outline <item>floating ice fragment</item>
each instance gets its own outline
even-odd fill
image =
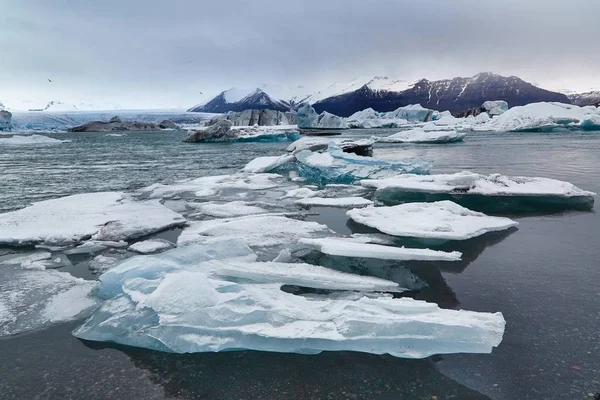
[[[243,216],[257,214],[267,213],[267,210],[247,202],[241,201],[231,201],[233,202],[221,203],[212,202],[200,203],[193,203],[193,207],[201,214],[207,216],[218,218],[223,218]]]
[[[40,135],[31,135],[27,136],[23,135],[15,135],[11,137],[0,138],[0,146],[12,146],[35,145],[51,145],[63,143],[71,141],[69,140],[64,140],[54,139],[46,136]]]
[[[280,156],[268,156],[260,157],[256,158],[251,161],[243,168],[242,172],[259,173],[270,172],[275,170],[280,167],[293,161],[295,157],[291,155],[284,155]]]
[[[404,131],[385,137],[372,137],[379,142],[390,143],[450,143],[462,141],[466,134],[467,133],[459,133],[455,131],[426,131],[422,129],[412,129],[414,130]]]
[[[172,248],[174,245],[170,242],[165,240],[159,239],[152,239],[144,241],[137,242],[129,246],[128,250],[142,254],[147,254],[154,253],[166,250]]]
[[[384,233],[395,236],[410,237],[429,239],[456,240],[464,240],[479,236],[488,232],[506,230],[519,224],[507,218],[499,217],[491,217],[481,213],[472,211],[449,201],[440,201],[431,203],[410,203],[389,207],[371,207],[363,209],[354,209],[347,212],[348,216],[358,223],[374,228]]]
[[[305,198],[295,201],[295,204],[307,207],[321,206],[328,207],[339,207],[346,208],[361,207],[365,207],[373,204],[373,201],[360,197],[344,197],[334,198],[312,197]]]

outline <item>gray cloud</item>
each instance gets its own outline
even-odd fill
[[[0,65],[0,100],[17,99],[92,101],[103,99],[131,106],[190,105],[200,100],[199,90],[209,95],[232,86],[252,87],[262,83],[289,83],[318,87],[336,80],[383,74],[409,80],[425,77],[433,79],[470,75],[483,71],[517,75],[545,86],[583,88],[600,85],[597,17],[600,13],[600,2],[593,0],[512,0],[492,1],[470,0],[400,0],[358,1],[352,0],[288,1],[274,0],[253,1],[113,0],[94,1],[62,0],[25,0],[5,5],[0,22],[0,47],[3,53]],[[49,85],[47,77],[56,81]]]

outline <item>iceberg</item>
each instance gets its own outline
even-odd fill
[[[190,222],[189,226],[184,229],[178,239],[178,247],[194,243],[208,243],[216,238],[243,239],[250,247],[259,248],[281,246],[297,242],[300,238],[316,234],[325,235],[332,234],[327,226],[314,222],[307,222],[289,218],[280,215],[266,214],[241,217]]]
[[[345,208],[364,207],[374,204],[371,200],[366,199],[362,197],[339,197],[335,198],[313,197],[307,197],[295,201],[295,204],[305,207],[315,207],[319,206],[324,207],[340,207]]]
[[[595,193],[583,190],[568,182],[547,178],[536,177],[508,176],[497,174],[483,175],[467,171],[463,171],[458,173],[423,176],[417,175],[399,175],[392,178],[377,180],[364,180],[360,182],[364,187],[376,189],[374,198],[387,205],[392,205],[417,201],[431,201],[450,200],[470,209],[486,212],[527,212],[556,211],[568,209],[587,210],[593,208]]]
[[[319,115],[310,104],[306,104],[299,109],[297,114],[298,126],[299,129],[331,129],[333,130],[348,129],[348,125],[345,120],[345,119],[327,112],[326,111]]]
[[[231,201],[233,202],[221,203],[214,202],[198,203],[194,203],[190,204],[199,212],[195,215],[207,216],[217,218],[227,218],[266,213],[269,212],[265,209],[248,202],[240,201]]]
[[[349,128],[369,129],[378,128],[398,128],[409,124],[409,120],[402,118],[395,118],[387,115],[390,113],[384,113],[378,112],[370,108],[357,112],[346,118]]]
[[[137,242],[129,246],[128,250],[131,251],[142,254],[147,254],[159,252],[170,249],[174,246],[171,242],[165,240],[157,239],[148,240]]]
[[[426,131],[422,129],[414,129],[412,130],[399,132],[395,134],[385,137],[373,137],[374,140],[385,143],[449,143],[462,141],[466,134],[467,133],[459,133],[455,131]]]
[[[368,258],[384,260],[407,261],[411,260],[426,261],[460,261],[462,253],[456,251],[448,252],[425,249],[398,247],[367,243],[361,243],[351,238],[328,238],[312,239],[304,238],[299,240],[298,245],[301,248],[305,248],[319,251],[319,252],[333,256]]]
[[[486,114],[490,117],[496,116],[502,114],[508,110],[508,102],[501,100],[494,101],[487,101],[482,104],[482,109],[486,111]]]
[[[11,130],[12,126],[12,113],[6,109],[2,102],[0,102],[0,131],[7,131]]]
[[[341,139],[317,137],[306,136],[294,142],[288,146],[286,150],[294,154],[304,150],[309,150],[313,152],[326,150],[331,143],[341,148],[344,152],[367,156],[372,152],[372,146],[375,141],[371,139],[360,139],[356,140],[347,138]]]
[[[112,241],[126,240],[144,236],[169,228],[183,225],[186,221],[181,215],[170,210],[156,201],[136,201],[118,192],[101,192],[80,194],[34,203],[30,206],[20,210],[0,214],[0,244],[20,246],[43,243],[53,245],[72,245],[88,239]]]
[[[292,155],[286,155],[279,156],[268,156],[258,157],[249,162],[242,170],[243,172],[252,173],[260,173],[271,172],[276,170],[294,161],[295,157]]]
[[[344,273],[318,266],[305,264],[244,262],[227,259],[209,262],[198,262],[206,254],[189,246],[172,250],[157,256],[144,256],[135,269],[127,268],[127,274],[107,281],[106,275],[119,272],[119,266],[100,277],[99,292],[107,299],[84,324],[72,333],[83,340],[115,342],[121,344],[177,353],[215,352],[247,349],[251,350],[309,354],[325,351],[356,351],[410,358],[423,358],[431,355],[462,352],[488,353],[501,342],[506,322],[501,313],[486,313],[440,309],[437,305],[411,299],[379,295],[375,292],[399,290],[398,284],[387,280]],[[296,295],[281,289],[287,285],[324,290],[335,290],[337,294]]]
[[[76,278],[67,273],[54,270],[24,270],[18,267],[4,267],[0,268],[0,337],[9,336],[28,331],[40,329],[54,323],[63,322],[83,317],[87,317],[100,302],[92,293],[96,286],[96,282]]]
[[[393,111],[386,113],[387,118],[392,117],[396,119],[404,119],[410,122],[427,122],[431,120],[435,111],[423,107],[419,104],[413,104],[407,106],[401,107]]]
[[[340,148],[334,145],[329,145],[328,151],[323,153],[313,153],[307,150],[302,151],[296,154],[300,176],[304,177],[311,182],[322,185],[329,183],[349,184],[364,179],[374,179],[387,177],[403,173],[409,173],[426,174],[432,166],[432,162],[425,159],[414,158],[391,162],[380,160],[370,157],[365,157],[343,152]]]
[[[226,119],[222,119],[209,126],[190,130],[188,136],[183,140],[186,142],[262,142],[285,141],[293,141],[299,139],[300,135],[295,126],[288,125],[284,126],[240,126],[234,127],[232,122]]]
[[[476,127],[477,130],[485,131],[508,132],[547,132],[559,129],[579,130],[590,129],[598,129],[598,125],[588,122],[596,117],[590,117],[590,115],[597,115],[591,109],[568,104],[556,103],[534,103],[523,106],[514,107],[492,119],[487,123]]]
[[[11,137],[0,138],[0,146],[18,146],[41,145],[52,145],[70,142],[70,140],[64,140],[54,139],[46,136],[40,135],[15,135]]]
[[[479,236],[489,232],[505,230],[517,226],[518,223],[510,219],[502,217],[493,217],[470,210],[450,201],[439,201],[431,203],[410,203],[389,207],[373,207],[349,210],[346,215],[356,222],[376,229],[384,233],[395,236],[425,239],[448,240],[464,240]]]

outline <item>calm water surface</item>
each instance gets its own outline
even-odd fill
[[[410,360],[356,353],[327,353],[313,356],[254,352],[175,355],[107,344],[85,343],[71,337],[70,332],[78,323],[64,324],[41,331],[0,340],[0,398],[5,399],[165,399],[569,399],[591,399],[600,388],[600,218],[596,212],[569,212],[555,215],[514,217],[520,222],[518,230],[466,243],[457,249],[466,252],[463,263],[420,263],[409,267],[432,288],[418,296],[443,306],[480,311],[501,311],[508,322],[503,342],[489,355],[446,355],[425,360]],[[75,193],[104,190],[131,190],[156,182],[170,182],[177,179],[234,172],[255,156],[280,154],[288,143],[256,143],[199,145],[181,143],[182,133],[131,133],[122,137],[108,137],[103,134],[58,134],[50,136],[73,140],[57,146],[17,148],[3,147],[0,156],[0,211],[14,210],[33,201]],[[590,133],[530,134],[471,134],[464,143],[444,145],[388,145],[376,147],[375,156],[391,159],[419,156],[435,159],[434,172],[451,172],[467,169],[479,172],[544,176],[567,180],[587,190],[600,192],[600,132]],[[329,224],[335,231],[352,231],[343,214],[320,207],[316,219]],[[349,135],[368,137],[375,131],[352,131]]]

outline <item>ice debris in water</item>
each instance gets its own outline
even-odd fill
[[[131,239],[143,236],[185,223],[185,219],[180,215],[166,208],[156,201],[135,201],[119,192],[101,192],[80,194],[39,202],[20,210],[0,214],[0,244],[17,245],[28,245],[40,243],[55,245],[75,244],[91,237],[97,240],[117,241]]]
[[[350,238],[329,238],[313,239],[305,238],[298,241],[298,246],[319,251],[324,254],[335,256],[369,258],[385,260],[408,261],[408,260],[431,261],[460,261],[462,253],[458,252],[448,252],[425,249],[385,246],[377,244],[364,243],[360,243]]]
[[[230,201],[232,202],[220,203],[215,202],[195,203],[189,204],[197,211],[198,215],[219,218],[226,218],[266,213],[269,212],[265,209],[248,202],[240,201]]]
[[[245,216],[241,217],[190,222],[190,226],[184,229],[178,239],[178,246],[194,243],[202,243],[209,242],[215,238],[234,238],[243,239],[249,246],[258,248],[265,247],[281,246],[296,242],[299,238],[317,234],[328,235],[332,232],[324,225],[314,222],[307,222],[278,215],[266,214],[268,215]]]
[[[224,248],[190,246],[171,250],[156,256],[141,256],[127,261],[101,277],[100,293],[107,299],[83,325],[73,332],[76,337],[87,340],[116,342],[121,344],[177,353],[210,352],[247,349],[251,350],[314,354],[323,351],[357,351],[411,358],[421,358],[436,354],[465,352],[488,353],[501,342],[505,324],[502,314],[439,309],[437,305],[405,298],[397,299],[387,296],[371,298],[362,293],[399,290],[398,284],[387,280],[344,273],[314,265],[287,263],[260,263],[225,259]],[[281,290],[283,285],[342,291],[335,295],[295,295]],[[209,250],[223,260],[204,262]],[[237,249],[232,245],[225,247],[229,251]]]
[[[128,247],[127,242],[123,241],[116,242],[114,241],[107,241],[89,240],[78,246],[74,248],[63,251],[66,255],[89,254],[93,254],[98,253],[105,250],[109,248],[121,248]]]
[[[327,152],[321,153],[315,153],[305,150],[296,154],[300,175],[312,182],[320,184],[333,183],[351,183],[364,179],[374,179],[392,176],[402,173],[426,174],[432,166],[431,160],[415,158],[393,162],[389,162],[370,157],[365,157],[343,152],[340,148],[334,145],[330,145]]]
[[[51,145],[63,143],[71,141],[69,140],[62,140],[56,139],[41,135],[15,135],[11,137],[0,137],[0,146],[13,146],[36,145]]]
[[[466,134],[467,133],[459,133],[456,131],[426,131],[422,129],[414,129],[412,130],[404,131],[385,137],[373,137],[373,139],[379,142],[390,143],[449,143],[462,141]]]
[[[306,198],[316,196],[320,193],[319,192],[306,187],[300,187],[302,188],[292,189],[286,192],[287,193],[279,198],[280,199],[293,198]]]
[[[95,281],[87,281],[74,277],[67,273],[51,270],[36,271],[32,270],[24,270],[17,267],[1,267],[0,272],[0,337],[7,336],[42,328],[52,323],[67,321],[86,316],[98,305],[99,300],[91,294],[96,285]]]
[[[1,257],[0,266],[7,265],[12,265],[19,266],[26,269],[37,269],[41,270],[45,269],[45,265],[42,261],[50,260],[53,255],[49,252],[36,252],[23,255],[16,255],[13,257]]]
[[[147,254],[154,253],[166,250],[171,248],[175,245],[167,240],[157,239],[148,240],[137,242],[129,246],[128,250],[138,253],[143,254]]]
[[[472,209],[484,211],[518,211],[572,208],[579,209],[589,209],[593,207],[595,193],[583,190],[568,182],[553,179],[537,177],[508,176],[497,174],[483,175],[467,171],[463,171],[458,173],[423,176],[407,174],[385,179],[375,180],[362,180],[361,185],[368,188],[376,189],[375,198],[386,204],[395,204],[413,201],[425,201],[450,200]]]
[[[314,207],[318,206],[325,207],[339,207],[344,208],[365,207],[373,204],[373,201],[360,197],[339,197],[335,198],[313,197],[308,197],[295,201],[295,204],[306,207]]]
[[[472,211],[450,201],[441,201],[430,203],[410,203],[389,207],[371,207],[363,209],[354,209],[347,212],[348,216],[356,222],[376,229],[384,233],[395,236],[429,239],[454,240],[464,240],[479,236],[488,232],[505,230],[518,225],[518,223],[510,219],[502,217],[493,217],[477,212]]]

